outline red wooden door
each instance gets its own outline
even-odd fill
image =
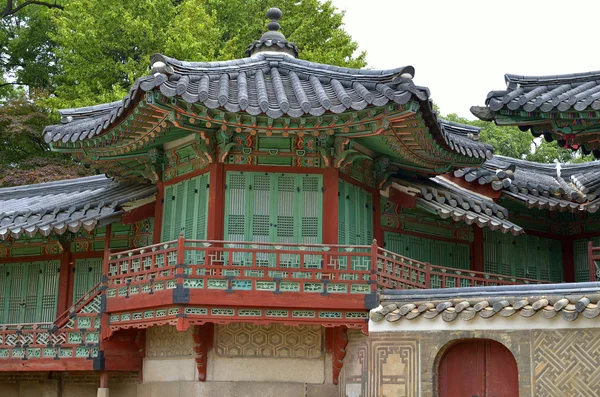
[[[511,352],[498,342],[487,340],[470,340],[460,342],[452,346],[443,356],[439,368],[439,397],[518,397],[518,372],[515,360]]]

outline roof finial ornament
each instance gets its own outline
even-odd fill
[[[268,25],[267,27],[269,31],[278,31],[281,27],[281,25],[277,22],[282,16],[282,11],[278,8],[271,8],[267,10],[266,14],[267,18],[271,19],[271,21]]]
[[[294,43],[288,42],[284,35],[280,32],[281,26],[278,21],[282,16],[282,11],[278,8],[271,8],[267,10],[266,15],[271,21],[267,24],[268,32],[264,33],[260,39],[253,42],[246,50],[246,53],[249,57],[262,52],[273,52],[286,54],[293,57],[298,57],[298,48]]]

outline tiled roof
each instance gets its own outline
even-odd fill
[[[409,66],[386,70],[352,69],[304,61],[282,53],[259,53],[248,58],[219,62],[184,62],[158,54],[152,57],[153,75],[138,79],[126,97],[120,101],[89,107],[60,110],[62,124],[45,127],[44,138],[46,142],[74,142],[89,139],[107,131],[131,112],[146,92],[157,90],[167,97],[179,98],[191,104],[200,103],[210,109],[219,109],[234,113],[244,113],[255,116],[263,114],[273,119],[288,116],[294,118],[309,116],[320,116],[328,112],[336,114],[364,109],[370,106],[380,107],[389,103],[404,104],[411,100],[420,101],[423,114],[432,135],[440,144],[457,153],[476,158],[490,157],[493,151],[492,146],[478,142],[479,129],[439,120],[429,104],[429,89],[413,84],[414,68]]]
[[[509,317],[518,313],[523,317],[531,317],[539,313],[538,317],[549,319],[560,315],[565,321],[573,321],[580,316],[590,319],[600,316],[600,282],[583,283],[528,285],[518,285],[491,287],[480,287],[416,290],[385,290],[382,294],[380,307],[371,310],[370,317],[372,321],[380,321],[384,319],[392,323],[401,319],[410,320],[422,317],[428,319],[440,317],[448,323],[457,319],[468,321],[478,317],[485,319],[495,316]]]
[[[563,112],[571,110],[583,111],[588,110],[600,110],[600,71],[583,73],[547,76],[522,76],[510,74],[505,74],[505,79],[508,89],[500,91],[492,91],[487,95],[486,104],[492,112],[505,108],[512,110],[523,110],[527,112],[539,111],[543,112],[558,111]],[[472,111],[477,117],[485,116],[486,108],[473,107]]]
[[[475,224],[479,226],[517,235],[524,232],[523,228],[509,221],[507,209],[497,204],[491,199],[465,189],[441,177],[437,176],[429,179],[393,179],[394,183],[406,193],[417,196],[416,202],[419,207],[426,210],[438,214],[442,219],[452,218],[455,222],[462,221],[470,225]]]
[[[465,168],[454,171],[455,176],[464,178],[468,182],[475,183],[481,185],[490,184],[494,190],[501,191],[506,195],[524,202],[530,207],[553,210],[574,212],[584,210],[591,212],[596,212],[600,206],[600,162],[591,162],[580,164],[544,164],[495,155],[492,159],[486,161],[481,168]]]
[[[306,115],[319,116],[326,112],[341,113],[347,110],[360,110],[372,105],[381,107],[390,101],[400,104],[406,103],[414,96],[420,100],[427,100],[429,96],[428,88],[414,86],[412,79],[414,68],[410,66],[387,70],[375,70],[351,69],[303,61],[284,54],[260,53],[251,57],[237,60],[218,62],[184,62],[158,54],[152,57],[153,75],[138,79],[128,94],[122,101],[96,106],[60,111],[64,125],[48,126],[45,131],[46,142],[61,140],[67,142],[85,139],[102,133],[105,129],[138,101],[144,92],[157,89],[167,97],[179,97],[189,103],[202,103],[209,109],[221,108],[230,112],[244,112],[254,116],[263,113],[272,118],[278,118],[285,115],[296,118]]]
[[[155,195],[157,188],[153,185],[125,183],[120,183],[107,178],[103,175],[75,179],[0,189],[0,239],[4,240],[11,236],[16,239],[23,235],[33,236],[38,232],[47,237],[50,233],[62,234],[67,231],[76,232],[82,227],[87,230],[93,230],[99,223],[108,222],[108,218],[116,217],[124,212],[122,205],[138,200],[149,199]]]
[[[473,126],[451,122],[446,120],[438,119],[438,123],[445,139],[450,148],[458,153],[471,157],[480,158],[492,158],[494,149],[491,145],[479,142],[479,136],[481,128]]]

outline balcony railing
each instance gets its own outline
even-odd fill
[[[46,359],[55,360],[75,358],[90,359],[98,356],[100,339],[100,284],[98,284],[62,314],[52,323],[10,324],[0,325],[0,366],[3,359],[17,359],[21,360],[38,359]]]
[[[281,292],[354,295],[373,292],[373,285],[388,289],[442,288],[545,283],[545,281],[457,269],[435,265],[411,259],[384,249],[374,244],[370,246],[325,245],[319,244],[306,245],[280,243],[188,240],[181,239],[141,248],[110,254],[107,298],[127,297],[175,288],[179,277],[184,288],[204,290]]]
[[[369,294],[373,289],[369,280],[375,280],[371,271],[373,258],[371,246],[277,244],[256,242],[235,242],[188,240],[181,239],[109,255],[109,268],[107,292],[107,298],[128,297],[176,288],[177,278],[181,278],[184,288],[205,290],[240,291],[262,291],[275,293],[288,292],[323,294]]]
[[[421,289],[489,286],[549,283],[546,281],[493,274],[438,266],[414,260],[378,247],[377,264],[377,279],[379,288],[396,289]]]

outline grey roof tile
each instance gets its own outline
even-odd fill
[[[23,235],[33,236],[39,232],[46,236],[52,233],[61,234],[68,230],[74,232],[78,231],[82,227],[88,230],[94,229],[100,221],[117,216],[123,213],[122,204],[154,196],[157,188],[153,185],[130,183],[119,183],[107,178],[103,175],[89,177],[38,184],[4,188],[0,189],[0,239],[4,240],[9,237],[18,238]]]
[[[482,185],[490,184],[494,190],[501,191],[508,196],[524,202],[530,207],[554,210],[575,212],[583,210],[593,213],[600,209],[600,162],[591,162],[580,164],[562,164],[558,166],[554,164],[545,164],[516,159],[502,156],[495,156],[483,164],[481,168],[465,168],[454,171],[454,176],[464,178],[467,182],[476,183]]]
[[[140,101],[143,93],[157,89],[166,97],[179,97],[189,103],[198,102],[211,109],[222,108],[232,112],[245,112],[251,115],[265,114],[273,118],[287,116],[298,118],[307,115],[321,115],[327,112],[338,113],[364,109],[369,106],[383,106],[390,102],[405,104],[412,98],[421,101],[429,101],[429,89],[417,86],[411,81],[415,71],[412,65],[388,70],[361,70],[314,63],[296,59],[284,54],[260,53],[249,58],[240,60],[216,62],[183,62],[158,54],[151,57],[152,64],[159,63],[165,67],[156,67],[153,75],[139,78],[123,100],[101,105],[60,111],[63,124],[45,127],[44,136],[45,142],[70,141],[74,142],[89,139],[106,131]],[[435,114],[430,114],[434,137],[458,153],[479,158],[490,157],[493,149],[472,138],[478,136],[479,130],[439,120]]]

